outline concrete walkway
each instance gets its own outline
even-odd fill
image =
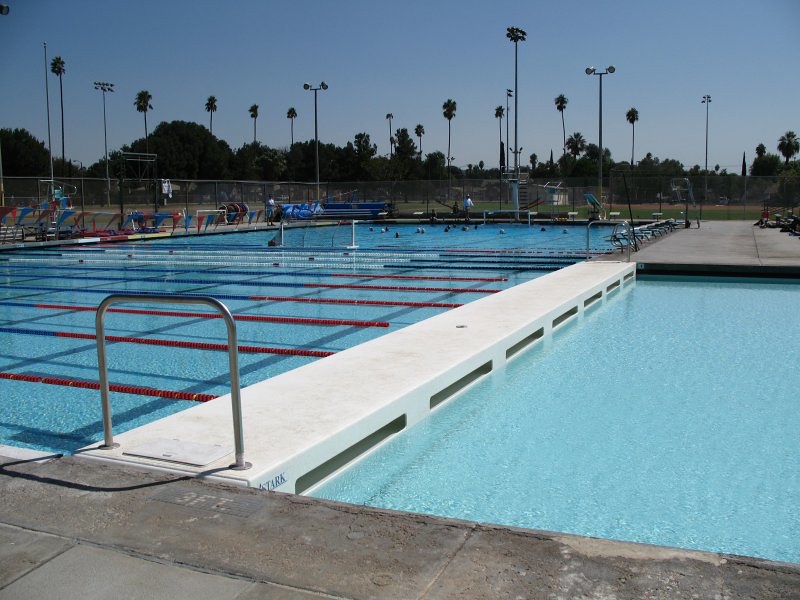
[[[191,599],[416,598],[800,598],[800,565],[509,528],[354,506],[299,496],[257,490],[69,457],[34,460],[26,451],[6,449],[0,467],[0,600],[33,598],[86,599],[104,598]],[[648,244],[632,258],[642,262],[645,271],[682,265],[684,270],[745,268],[752,274],[768,272],[797,277],[800,272],[800,240],[778,231],[753,228],[751,223],[703,222],[700,229],[681,230]]]
[[[761,228],[748,221],[703,221],[699,227],[677,230],[661,238],[657,237],[643,244],[640,251],[632,253],[631,260],[639,263],[639,273],[645,273],[732,274],[762,276],[767,275],[793,277],[800,277],[800,238],[774,228]],[[598,260],[620,260],[620,253],[603,257]]]
[[[51,598],[83,600],[120,598],[217,600],[227,598],[432,598],[800,598],[800,566],[758,560],[516,529],[352,506],[303,497],[210,483],[196,479],[146,472],[66,458],[35,462],[0,458],[0,599]]]

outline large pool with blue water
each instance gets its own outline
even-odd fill
[[[800,322],[795,313],[800,303],[800,285],[787,283],[639,280],[631,282],[493,374],[436,410],[430,418],[393,439],[313,492],[315,496],[378,507],[559,532],[800,562],[800,399],[797,392],[797,366],[800,362]]]
[[[283,232],[283,246],[276,245],[276,230],[119,243],[23,249],[0,252],[0,443],[56,453],[69,453],[102,439],[94,311],[104,298],[113,293],[209,295],[223,301],[237,320],[241,385],[249,385],[575,262],[585,257],[586,229],[582,227],[507,225],[502,226],[358,225],[355,230],[349,225],[289,228]],[[115,434],[191,407],[194,401],[228,393],[230,384],[225,323],[205,308],[143,303],[115,305],[104,315]],[[591,252],[607,251],[609,230],[591,228]]]

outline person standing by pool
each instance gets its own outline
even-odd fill
[[[467,194],[463,201],[463,205],[465,216],[465,220],[468,222],[470,219],[470,209],[474,206],[471,198],[469,194]]]
[[[272,225],[274,220],[275,202],[271,194],[270,194],[266,204],[266,212],[267,224]]]

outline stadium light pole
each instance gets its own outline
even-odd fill
[[[320,90],[328,90],[328,85],[323,80],[316,88],[307,82],[302,86],[306,90],[310,90],[314,92],[314,119],[315,141],[315,155],[316,177],[316,197],[315,201],[319,201],[320,195],[319,152],[318,123],[317,98],[317,92]]]
[[[0,206],[5,206],[4,199],[3,169],[2,164],[2,153],[1,142],[0,144]],[[8,5],[4,4],[0,4],[0,15],[6,15],[9,13],[9,9]]]
[[[709,113],[709,105],[713,99],[707,94],[702,97],[701,103],[706,105],[705,139],[705,158],[704,181],[704,192],[703,203],[707,203],[708,187],[708,135]],[[700,213],[702,216],[702,203],[701,205]]]
[[[599,139],[598,176],[598,202],[602,204],[603,200],[602,192],[603,184],[603,157],[602,128],[602,79],[604,75],[615,73],[615,67],[611,65],[601,72],[592,67],[587,67],[584,72],[588,75],[597,75],[599,78],[599,111],[598,115],[599,127]]]
[[[507,170],[509,166],[509,115],[510,111],[509,106],[509,98],[513,97],[513,90],[509,89],[506,89],[506,148],[506,161],[505,165]]]
[[[107,144],[107,130],[106,107],[106,92],[113,92],[114,84],[107,82],[94,82],[94,89],[102,91],[103,105],[104,142],[105,158],[107,205],[110,206],[110,183],[109,166]]]

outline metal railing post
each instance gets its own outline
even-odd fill
[[[96,315],[96,334],[104,435],[104,442],[99,449],[111,449],[120,446],[113,441],[111,406],[110,407],[104,328],[104,316],[108,308],[113,304],[124,302],[133,303],[182,304],[201,304],[215,308],[222,316],[227,326],[230,374],[231,378],[231,398],[234,438],[235,463],[229,466],[232,470],[248,470],[252,465],[244,460],[244,448],[238,360],[238,347],[235,321],[227,307],[216,298],[196,295],[154,295],[130,293],[131,294],[112,294],[105,298],[98,307]]]

